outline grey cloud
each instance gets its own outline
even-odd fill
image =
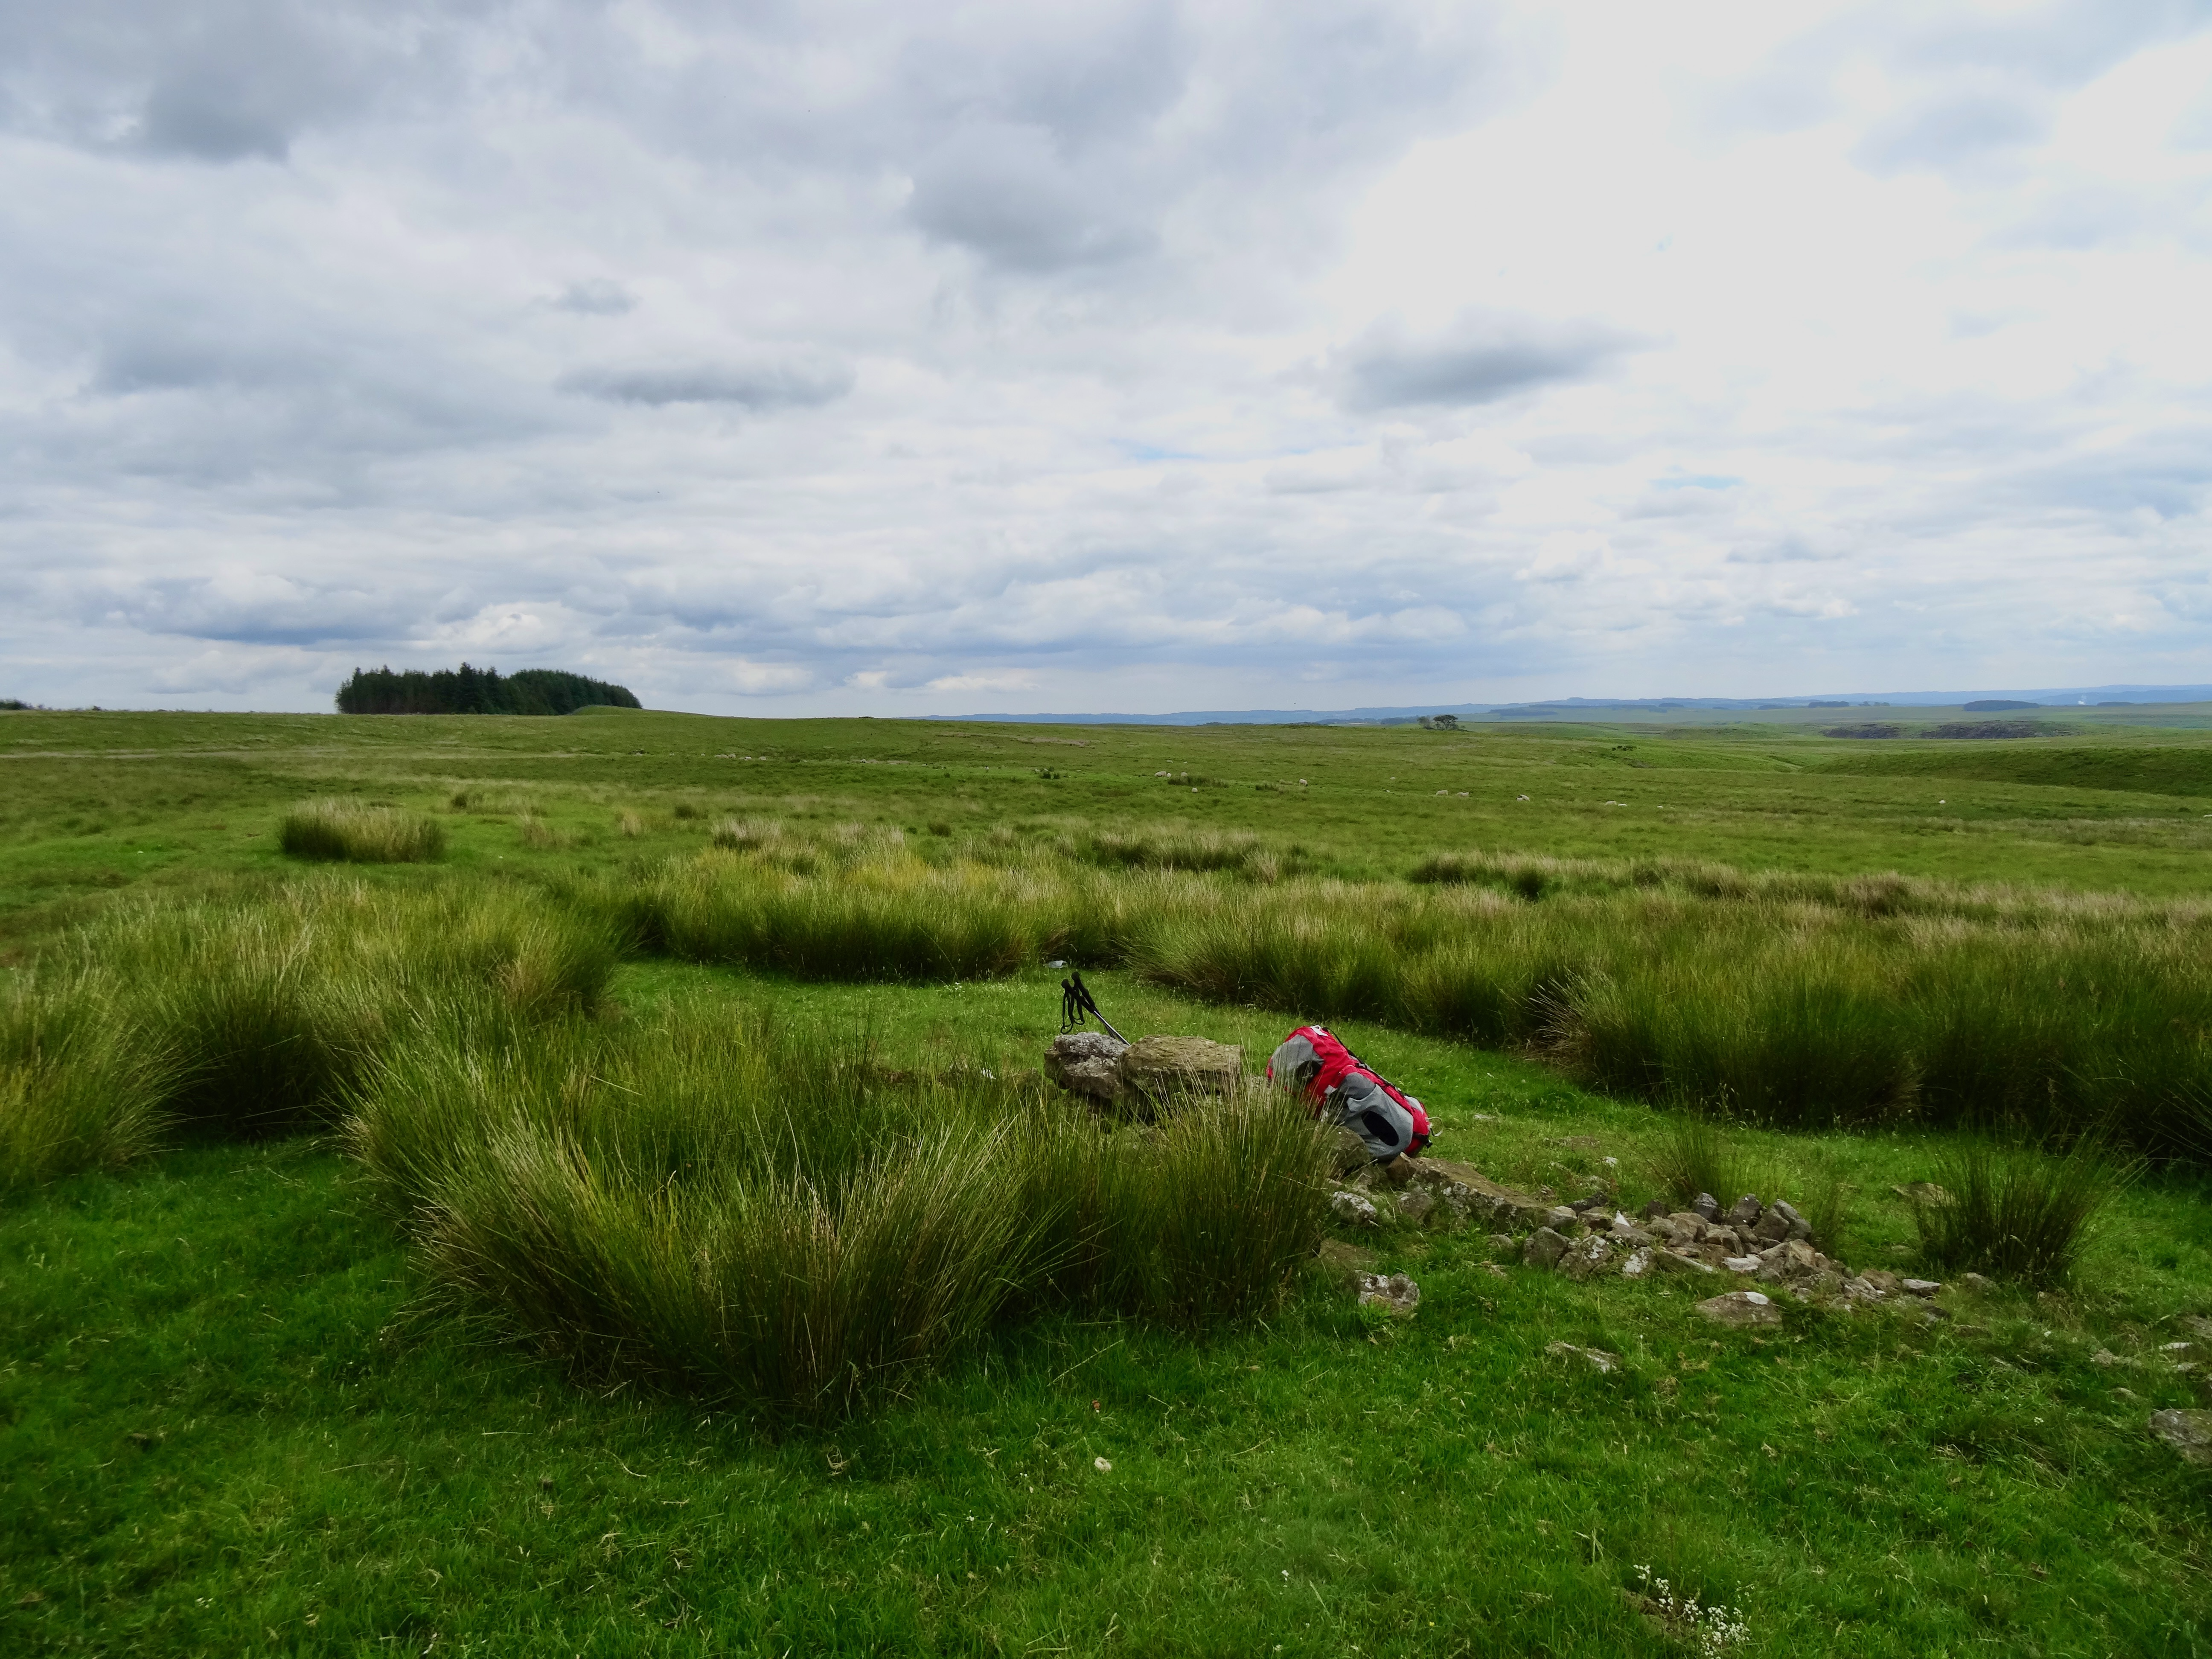
[[[2052,103],[2046,98],[2008,89],[1948,94],[1921,100],[1871,129],[1854,151],[1854,159],[1867,170],[1881,176],[1922,167],[1946,171],[2030,145],[2044,138],[2052,118]]]
[[[1050,135],[1041,128],[994,125],[970,128],[957,134],[916,171],[910,208],[915,224],[934,238],[961,244],[1000,264],[1032,272],[1114,262],[1143,252],[1153,245],[1153,235],[1140,225],[1115,222],[1103,198],[1110,193],[1099,185],[1080,178],[1054,151]]]
[[[758,411],[823,405],[848,393],[855,382],[850,366],[829,360],[793,357],[744,362],[586,368],[567,374],[558,383],[561,389],[611,402],[656,406],[684,404],[731,403]]]
[[[452,51],[457,31],[493,9],[495,0],[74,0],[65,5],[9,0],[0,5],[0,116],[9,125],[100,149],[122,149],[216,163],[256,158],[282,161],[303,131],[352,120],[391,94],[413,99],[451,91]]]
[[[1817,541],[1802,535],[1790,534],[1759,543],[1747,544],[1730,550],[1725,562],[1731,564],[1766,565],[1830,562],[1849,557],[1849,547],[1832,541]]]
[[[1557,321],[1495,312],[1469,312],[1438,334],[1414,336],[1395,321],[1384,322],[1333,356],[1328,368],[1340,399],[1347,408],[1371,411],[1399,407],[1486,404],[1547,385],[1582,380],[1634,348],[1638,342],[1620,331],[1589,321]]]
[[[605,278],[583,279],[568,283],[551,302],[554,308],[585,315],[615,316],[627,314],[637,307],[637,298],[619,283]]]
[[[1944,10],[1917,0],[1876,0],[1789,40],[1753,71],[1712,91],[1702,118],[1721,130],[1792,131],[1830,119],[1838,110],[1838,79],[1855,66],[1871,62],[1905,87],[1902,107],[1867,137],[1860,153],[1864,164],[1878,173],[1975,165],[1996,149],[2033,143],[2048,130],[2051,99],[2090,82],[2139,51],[2212,27],[2212,3],[2205,0],[2062,0],[1997,17]]]

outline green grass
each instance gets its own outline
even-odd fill
[[[2190,1382],[2148,1357],[2212,1274],[2212,1244],[2192,1190],[2137,1189],[2089,1267],[2093,1291],[2044,1301],[2002,1295],[1939,1329],[1885,1316],[1797,1319],[1774,1337],[1711,1332],[1667,1288],[1489,1273],[1479,1240],[1392,1236],[1378,1264],[1419,1278],[1425,1306],[1410,1326],[1370,1325],[1319,1284],[1269,1322],[1196,1342],[1140,1323],[1062,1314],[1012,1329],[878,1411],[828,1431],[578,1381],[423,1304],[421,1280],[362,1175],[319,1141],[184,1152],[120,1178],[81,1177],[0,1215],[0,1284],[14,1363],[0,1375],[0,1637],[12,1650],[346,1651],[386,1644],[627,1653],[839,1651],[1438,1652],[1674,1652],[1620,1598],[1638,1565],[1749,1610],[1755,1650],[1912,1655],[1982,1645],[2053,1655],[2207,1651],[2207,1510],[2203,1482],[2142,1432],[2148,1411],[2191,1400]],[[1563,1091],[1544,1072],[1401,1038],[1387,1063],[1438,1084],[1450,1141],[1518,1179],[1598,1156],[1552,1143],[1590,1133],[1629,1160],[1650,1115]],[[1048,985],[1009,986],[978,1020],[954,994],[793,987],[788,998],[823,1017],[882,1012],[886,1059],[925,1060],[941,1021],[968,1020],[980,1045],[1030,1041]],[[1141,1026],[1203,1027],[1208,1013],[1110,975],[1101,994]],[[1928,1171],[1927,1148],[1842,1139],[1866,1188]],[[699,970],[632,971],[623,996],[645,1012]],[[2154,1268],[2142,1236],[2153,1226],[2190,1254],[2179,1279]],[[1556,1340],[1621,1354],[1611,1376],[1545,1352]],[[1869,1201],[1872,1237],[1910,1237],[1904,1206]],[[2117,1373],[2089,1358],[2110,1344],[2138,1364]],[[1796,1141],[1754,1136],[1760,1153],[1788,1162]]]
[[[1594,1087],[1778,1124],[2022,1122],[2044,1133],[2103,1133],[2160,1156],[2195,1156],[2212,1077],[2212,910],[2197,900],[2153,901],[1913,879],[1755,876],[1711,864],[1431,859],[1414,884],[1353,884],[1304,876],[1254,880],[1243,863],[1203,874],[1158,867],[1107,876],[1091,867],[1091,842],[971,846],[933,862],[903,839],[843,826],[823,838],[757,822],[711,853],[585,892],[646,947],[693,961],[768,967],[803,977],[913,981],[1002,975],[1050,955],[1090,968],[1131,963],[1151,979],[1224,1003],[1252,1002],[1328,1019],[1367,1018],[1491,1045],[1529,1045]]]
[[[1937,1163],[1936,1182],[1943,1195],[1917,1204],[1915,1215],[1923,1257],[1931,1266],[1949,1273],[1974,1271],[2043,1289],[2062,1285],[2074,1277],[2100,1215],[2141,1169],[2094,1139],[2084,1139],[2059,1152],[1972,1137],[1945,1150]]]
[[[278,829],[279,846],[287,855],[309,860],[374,864],[433,862],[445,852],[445,831],[435,821],[418,814],[335,799],[303,802],[285,815]]]
[[[544,721],[7,714],[0,797],[0,1081],[72,1135],[0,1133],[18,1176],[0,1241],[0,1651],[1652,1653],[1683,1650],[1627,1601],[1638,1569],[1748,1612],[1752,1652],[2203,1653],[2212,1648],[2212,1487],[2144,1432],[2150,1411],[2212,1400],[2166,1348],[2212,1315],[2212,1204],[2191,1165],[2165,1164],[2110,1197],[2062,1285],[1838,1316],[1791,1305],[1778,1333],[1722,1333],[1693,1315],[1686,1286],[1495,1271],[1486,1238],[1389,1225],[1358,1241],[1424,1290],[1410,1323],[1364,1313],[1321,1270],[1284,1279],[1224,1117],[1182,1118],[1188,1147],[1072,1123],[1031,1079],[1070,957],[1123,1030],[1198,1031],[1261,1056],[1294,1021],[1321,1016],[1431,1106],[1438,1153],[1532,1190],[1648,1197],[1691,1103],[1730,1115],[1709,1151],[1764,1197],[1829,1194],[1851,1264],[1948,1274],[1896,1186],[1958,1180],[1956,1121],[2202,1131],[2201,874],[2212,799],[2185,793],[2206,740],[2083,714],[2081,735],[1993,744],[1830,742],[1790,726],[1371,731],[1069,731],[598,713]],[[446,858],[300,883],[276,835],[291,804],[321,796],[437,816]],[[757,1133],[780,1100],[807,1136]],[[1603,1376],[1555,1342],[1620,1355]]]
[[[1008,1320],[1066,1305],[1194,1330],[1272,1312],[1321,1236],[1324,1142],[1300,1108],[1272,1092],[1188,1106],[1149,1135],[1113,1128],[1034,1079],[1018,1087],[969,1066],[932,1075],[886,1068],[849,1039],[784,1026],[765,1012],[682,1003],[648,1023],[426,1032],[383,1061],[347,1131],[348,1142],[419,1243],[427,1272],[517,1333],[620,1377],[643,1377],[805,1419],[835,1417],[928,1369]]]

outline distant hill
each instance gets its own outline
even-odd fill
[[[458,670],[419,671],[357,670],[336,692],[336,706],[340,713],[381,714],[484,714],[520,715],[562,715],[588,707],[641,708],[638,699],[624,687],[561,671],[533,669],[503,676],[494,668],[477,669],[464,662]]]
[[[1591,698],[1569,697],[1522,703],[1449,703],[1324,710],[1295,709],[1190,710],[1152,714],[1102,713],[997,713],[920,716],[930,720],[1023,724],[1191,726],[1216,724],[1413,725],[1423,717],[1449,714],[1462,720],[1564,721],[1638,720],[1673,714],[1870,708],[1962,708],[1976,711],[2078,706],[2121,707],[2212,701],[2212,686],[2111,685],[2034,690],[1863,693],[1764,697]]]

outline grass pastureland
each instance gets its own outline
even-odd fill
[[[1542,1052],[1591,1086],[1775,1123],[2009,1123],[2045,1136],[2106,1132],[2160,1154],[2187,1153],[2203,1142],[2212,1085],[2212,908],[2191,900],[2160,906],[1972,897],[1941,912],[1924,884],[1913,907],[1873,902],[1881,883],[1843,884],[1824,901],[1718,885],[1718,897],[1664,884],[1524,901],[1486,885],[1356,884],[1297,878],[1262,888],[1220,876],[1159,871],[1109,877],[1040,851],[1019,865],[928,864],[898,849],[843,863],[833,879],[796,873],[805,846],[781,832],[744,852],[665,865],[613,901],[646,946],[692,960],[747,963],[814,978],[920,980],[1001,975],[1052,954],[1089,966],[1121,964],[1200,996]]]
[[[302,802],[284,815],[279,828],[279,844],[286,855],[311,860],[365,863],[432,863],[443,856],[447,842],[444,828],[432,818],[398,809],[332,798]]]
[[[9,1006],[5,1030],[6,1092],[0,1095],[0,1183],[124,1161],[149,1148],[167,1129],[227,1137],[265,1135],[332,1121],[372,1060],[419,1021],[480,1005],[529,1022],[596,1004],[618,958],[615,939],[602,923],[530,892],[495,886],[403,891],[343,881],[303,881],[252,894],[179,904],[134,904],[81,931],[32,969]]]
[[[347,1132],[348,1141],[413,1231],[434,1278],[523,1334],[589,1364],[808,1417],[832,1415],[908,1379],[1009,1318],[1063,1304],[1198,1328],[1271,1309],[1321,1235],[1322,1142],[1302,1111],[1270,1095],[1182,1112],[1154,1137],[1107,1130],[1065,1102],[964,1071],[950,1077],[890,1075],[853,1047],[753,1017],[732,1022],[678,1008],[648,1028],[568,1024],[516,1035],[436,1033],[403,1047],[382,1064]]]

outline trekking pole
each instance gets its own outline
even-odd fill
[[[1106,1018],[1081,980],[1079,971],[1062,981],[1063,1032],[1073,1030],[1084,1024],[1085,1014],[1097,1018],[1101,1026],[1119,1042],[1128,1042]]]

